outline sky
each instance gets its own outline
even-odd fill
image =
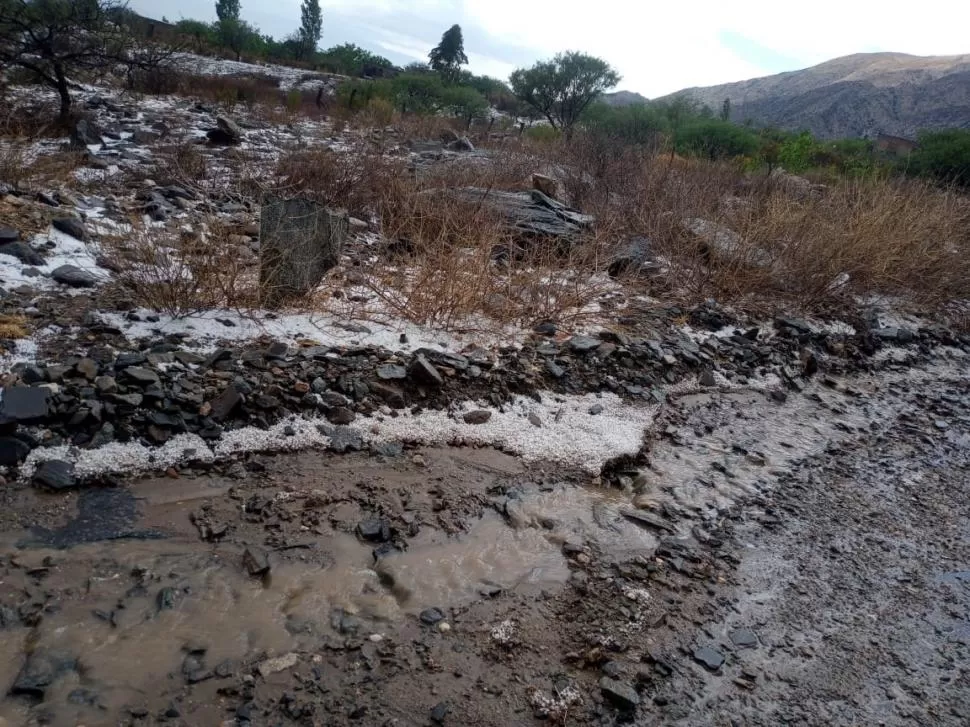
[[[807,67],[840,56],[862,52],[891,51],[923,55],[970,54],[970,3],[965,0],[922,0],[917,7],[892,0],[815,0],[806,4],[780,3],[776,0],[694,0],[690,2],[650,3],[636,0],[320,0],[324,15],[322,48],[350,41],[400,64],[427,59],[427,53],[453,23],[462,25],[470,71],[506,79],[511,71],[564,50],[578,50],[604,58],[624,77],[618,87],[654,98],[689,87],[713,85]],[[300,17],[300,0],[242,0],[242,17],[272,36],[283,37],[297,28]],[[181,18],[215,20],[214,0],[130,0],[130,7],[144,15],[176,21]]]

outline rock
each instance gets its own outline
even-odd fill
[[[357,530],[359,536],[364,540],[370,542],[384,542],[389,541],[391,536],[389,523],[386,520],[377,518],[371,518],[358,523]]]
[[[340,454],[350,451],[360,451],[364,449],[365,444],[361,432],[346,426],[337,426],[329,433],[330,439],[330,449],[335,452]]]
[[[619,247],[608,268],[608,274],[614,278],[627,274],[634,275],[648,270],[652,271],[658,269],[652,254],[652,243],[647,237],[637,236],[628,240]]]
[[[42,463],[33,474],[32,483],[36,486],[57,491],[61,491],[73,488],[78,484],[73,463],[62,460],[49,460]]]
[[[589,410],[589,414],[593,416],[597,416],[603,413],[605,407],[601,404],[596,404],[591,406]]]
[[[746,630],[734,630],[729,633],[730,640],[737,646],[741,648],[749,648],[757,646],[758,640],[756,636],[753,632]]]
[[[424,355],[418,354],[412,361],[408,368],[408,372],[411,378],[419,383],[440,386],[444,384],[444,379],[440,372],[426,359]]]
[[[479,425],[487,423],[492,418],[492,412],[487,410],[476,410],[464,414],[463,419],[465,423],[473,425]]]
[[[775,327],[780,330],[789,329],[799,334],[811,334],[811,327],[806,321],[795,318],[779,316],[775,318],[774,323]]]
[[[25,242],[8,242],[4,244],[0,244],[0,255],[4,255],[14,257],[26,265],[37,266],[41,266],[45,264],[45,259]],[[0,228],[0,235],[4,229],[10,228]]]
[[[419,615],[419,618],[422,623],[429,626],[434,626],[444,620],[445,616],[441,609],[434,607],[423,610]]]
[[[561,182],[549,176],[539,173],[533,173],[531,179],[532,187],[550,198],[560,201],[564,200],[564,195]]]
[[[148,145],[160,139],[161,137],[161,133],[145,129],[137,129],[132,132],[131,138],[132,142],[138,145]]]
[[[354,411],[346,407],[332,407],[326,414],[328,421],[337,425],[349,425],[356,419],[356,415]]]
[[[695,661],[703,666],[710,671],[714,672],[721,668],[725,660],[724,656],[720,653],[708,647],[700,647],[693,652],[693,657]]]
[[[56,657],[35,651],[28,656],[26,662],[18,674],[13,684],[10,688],[10,694],[27,696],[40,700],[44,698],[46,690],[63,674],[74,669],[76,663],[70,659]]]
[[[243,554],[243,564],[250,576],[257,577],[263,576],[269,573],[271,566],[269,562],[267,553],[260,548],[252,546],[247,546]]]
[[[571,349],[579,353],[586,353],[599,347],[601,341],[592,337],[579,335],[581,336],[575,336],[567,342]]]
[[[158,373],[151,369],[136,366],[133,366],[122,369],[117,377],[125,383],[145,387],[160,384],[160,379]]]
[[[218,115],[216,118],[217,128],[209,130],[206,135],[211,144],[226,146],[231,145],[237,145],[241,143],[243,139],[243,131],[232,119],[225,115]]]
[[[378,398],[386,402],[392,409],[403,409],[407,405],[403,391],[393,386],[379,382],[369,383],[371,393]]]
[[[447,716],[451,710],[449,704],[446,702],[440,702],[431,709],[430,716],[431,721],[436,724],[444,724]]]
[[[52,226],[57,230],[78,240],[85,241],[89,240],[89,234],[83,223],[78,219],[74,217],[56,217],[51,222]]]
[[[79,360],[75,365],[75,371],[84,377],[89,381],[93,381],[98,375],[100,371],[100,366],[95,360],[86,357]]]
[[[265,678],[273,674],[281,672],[296,666],[299,661],[299,657],[297,653],[290,653],[265,660],[259,664],[258,669],[261,676]]]
[[[446,128],[440,132],[439,139],[442,144],[447,145],[451,144],[460,140],[460,136],[454,129]]]
[[[96,287],[101,279],[95,274],[72,265],[62,265],[51,272],[51,278],[57,282],[70,287],[79,288],[89,288]]]
[[[708,370],[704,370],[699,377],[699,384],[704,387],[709,388],[715,387],[717,385],[717,381],[712,371]]]
[[[383,380],[404,380],[407,376],[407,371],[403,366],[391,364],[386,364],[376,368],[376,375]]]
[[[538,415],[533,412],[530,412],[527,418],[531,425],[537,428],[542,428],[542,423],[541,419]]]
[[[765,269],[772,267],[774,258],[769,251],[759,247],[745,244],[737,233],[723,225],[701,218],[691,218],[683,221],[684,228],[696,237],[701,254],[708,263],[719,261],[742,264]]]
[[[234,385],[230,385],[217,397],[209,403],[212,418],[218,421],[225,420],[239,405],[243,399],[241,394]]]
[[[9,422],[29,423],[40,420],[48,416],[50,392],[44,387],[5,387],[0,392],[0,423]]]
[[[155,602],[157,611],[161,611],[174,609],[177,601],[177,591],[172,587],[164,587],[157,592]]]
[[[435,190],[429,193],[444,195],[472,205],[489,207],[504,219],[506,230],[516,239],[527,244],[537,238],[549,238],[569,240],[576,237],[584,230],[593,226],[594,218],[579,212],[537,190],[526,192],[510,192],[470,187],[449,190]]]
[[[0,439],[0,466],[13,467],[18,466],[25,460],[29,453],[31,448],[26,442],[16,437],[1,436]]]
[[[616,707],[625,711],[631,711],[636,709],[640,703],[640,698],[638,693],[633,687],[626,683],[605,676],[600,679],[599,686],[605,698]]]
[[[331,210],[313,201],[299,198],[287,199],[267,197],[262,205],[260,220],[260,283],[265,305],[276,305],[289,298],[305,295],[315,289],[328,271],[337,265],[349,230],[347,212]]]
[[[558,330],[557,326],[553,322],[547,321],[537,325],[533,328],[533,332],[539,335],[550,337],[555,336]]]
[[[448,148],[453,151],[462,152],[470,152],[475,151],[474,144],[466,137],[462,137],[448,144]]]
[[[18,241],[20,238],[19,232],[11,227],[0,225],[0,245],[11,243]]]
[[[70,134],[71,145],[77,148],[84,148],[90,145],[98,145],[103,143],[99,129],[91,122],[83,118],[79,118],[75,123]]]
[[[546,369],[551,376],[558,379],[564,377],[566,373],[565,369],[550,358],[546,360],[545,365]]]

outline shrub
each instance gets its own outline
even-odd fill
[[[970,130],[953,129],[942,131],[920,134],[918,147],[902,165],[912,173],[928,177],[944,183],[951,183],[970,188]]]
[[[755,153],[759,146],[757,136],[749,130],[718,118],[698,118],[687,123],[677,134],[675,148],[679,153],[705,157],[711,161],[744,156]]]

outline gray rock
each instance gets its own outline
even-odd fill
[[[572,350],[581,353],[585,353],[593,350],[599,347],[602,342],[598,339],[587,336],[580,335],[572,338],[568,341],[568,344]]]
[[[422,623],[426,625],[433,626],[444,620],[445,616],[442,610],[436,607],[432,607],[424,610],[419,614],[419,618]]]
[[[48,416],[50,392],[44,387],[5,387],[0,392],[0,423],[9,422],[29,423],[40,420]]]
[[[20,239],[19,232],[11,227],[0,225],[0,245],[15,242]]]
[[[403,391],[396,387],[379,382],[371,382],[369,385],[371,393],[385,402],[394,409],[403,409],[407,405]]]
[[[468,412],[462,417],[465,423],[473,425],[479,425],[487,423],[492,418],[492,412],[487,410],[478,410],[474,411]]]
[[[19,673],[10,689],[10,694],[27,696],[40,700],[44,698],[47,689],[52,686],[59,677],[75,668],[75,661],[68,658],[62,658],[35,651],[28,656],[26,662]]]
[[[708,388],[715,387],[717,383],[716,379],[712,371],[708,370],[704,370],[700,375],[699,380],[700,385]]]
[[[741,648],[749,648],[757,646],[758,642],[757,636],[753,632],[746,630],[732,630],[729,634],[732,643]]]
[[[359,536],[364,540],[370,542],[385,542],[390,540],[390,525],[386,520],[377,518],[371,518],[358,523],[357,530]]]
[[[89,288],[96,287],[101,279],[95,274],[72,265],[62,265],[52,271],[51,278],[57,282],[70,287],[79,288]]]
[[[32,483],[36,486],[58,491],[75,488],[78,484],[73,463],[61,460],[49,460],[39,465],[32,478]]]
[[[44,258],[35,251],[26,242],[7,242],[4,244],[0,244],[0,255],[5,255],[13,257],[19,260],[26,265],[36,266],[40,266],[45,264]],[[3,229],[0,229],[1,234]]]
[[[435,724],[444,724],[447,716],[450,713],[451,709],[447,702],[440,702],[431,709],[430,716],[431,721]]]
[[[470,152],[475,151],[475,145],[466,137],[462,137],[448,144],[448,148],[453,151],[464,152]]]
[[[90,381],[94,380],[98,375],[101,368],[97,362],[90,358],[85,357],[79,360],[75,365],[75,370],[80,374]]]
[[[77,148],[82,148],[103,143],[99,129],[91,122],[86,119],[82,118],[76,121],[71,132],[71,145]]]
[[[17,466],[25,460],[30,451],[30,446],[24,441],[16,437],[8,436],[0,436],[0,466],[12,467]]]
[[[359,451],[363,450],[365,445],[362,434],[356,430],[346,426],[335,426],[329,434],[330,440],[330,449],[337,453],[344,453],[348,451]]]
[[[710,671],[714,672],[721,668],[725,660],[724,656],[720,653],[708,647],[700,647],[693,652],[693,657],[695,661],[703,666]]]
[[[230,385],[217,397],[210,402],[211,412],[212,418],[218,421],[226,419],[241,403],[243,399],[242,395],[234,385]]]
[[[118,376],[120,380],[126,383],[145,387],[160,383],[160,379],[158,373],[152,369],[135,366],[131,366],[121,370]]]
[[[636,709],[640,703],[640,698],[638,693],[633,687],[626,683],[605,676],[600,679],[599,686],[605,698],[616,707],[622,710],[631,711]]]
[[[604,410],[604,406],[601,404],[596,404],[591,406],[589,410],[589,415],[596,416],[602,414]]]
[[[219,115],[216,119],[217,128],[209,130],[206,135],[211,143],[217,145],[237,145],[241,143],[244,135],[242,130],[232,119],[225,115]]]
[[[408,372],[411,378],[419,383],[437,386],[444,385],[444,379],[442,375],[423,355],[419,354],[412,361],[408,368]]]
[[[59,217],[53,219],[51,223],[55,229],[76,239],[83,241],[87,241],[89,237],[88,231],[82,222],[78,219],[74,217]]]
[[[256,577],[266,575],[271,569],[267,553],[263,549],[252,546],[247,546],[243,554],[243,564],[250,576]]]
[[[265,305],[276,305],[290,298],[306,295],[318,286],[326,273],[337,265],[350,229],[346,212],[330,210],[310,200],[268,197],[262,206],[260,221],[260,284]]]
[[[328,420],[332,423],[338,425],[350,425],[356,418],[355,412],[347,407],[339,406],[341,407],[335,407],[329,410],[326,415]]]
[[[557,379],[565,376],[566,370],[552,359],[546,359],[545,366],[550,375]]]
[[[506,229],[514,238],[527,244],[537,238],[554,238],[571,240],[593,225],[594,218],[570,208],[538,190],[527,192],[510,192],[470,187],[451,190],[436,190],[430,193],[444,195],[477,206],[488,206],[504,219]]]
[[[391,364],[385,364],[377,368],[376,375],[383,380],[404,380],[407,376],[407,371],[403,366]]]
[[[652,243],[648,238],[637,236],[628,240],[620,246],[608,268],[608,274],[614,278],[624,275],[635,275],[649,269],[655,269],[655,263],[652,253]]]

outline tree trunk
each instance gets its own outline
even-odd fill
[[[57,90],[60,98],[60,108],[59,119],[62,123],[68,121],[70,117],[72,101],[66,76],[62,66],[58,63],[54,63],[54,70]]]

